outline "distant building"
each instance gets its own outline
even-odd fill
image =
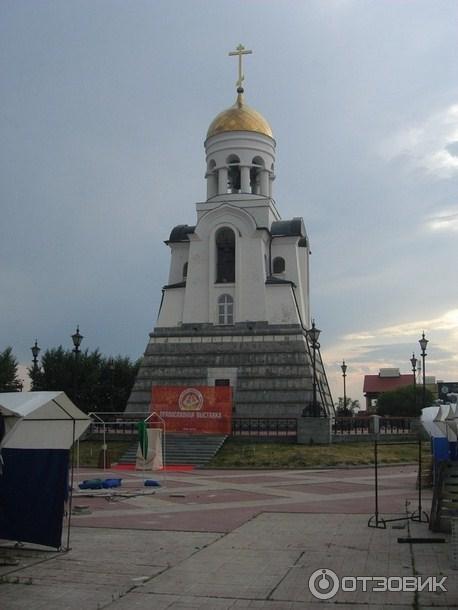
[[[375,413],[377,400],[380,395],[385,392],[395,390],[399,388],[414,384],[414,378],[413,374],[401,374],[399,368],[382,368],[377,375],[365,375],[364,380],[363,392],[366,400],[366,411],[369,413]]]

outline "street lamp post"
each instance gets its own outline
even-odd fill
[[[422,368],[422,408],[426,408],[426,385],[425,364],[425,359],[427,355],[426,350],[428,342],[429,341],[425,338],[425,334],[423,330],[422,337],[419,342],[421,348]]]
[[[344,401],[344,414],[346,414],[346,405],[347,401],[346,394],[346,372],[348,367],[347,366],[344,360],[343,361],[341,367],[343,379],[343,391],[344,397],[343,395]]]
[[[314,320],[312,320],[312,327],[307,331],[311,341],[313,352],[313,391],[312,412],[314,417],[318,417],[320,414],[317,401],[317,386],[316,363],[316,351],[320,346],[318,342],[319,336],[321,331],[317,328],[316,328]]]
[[[411,519],[420,522],[429,522],[429,517],[422,509],[422,446],[421,438],[418,439],[418,465],[419,463],[418,472],[418,510],[412,514]],[[423,331],[422,336],[419,342],[421,350],[422,366],[422,408],[425,408],[426,404],[426,386],[425,363],[425,359],[427,355],[426,350],[428,342]],[[417,363],[414,354],[411,360],[413,372],[415,370],[415,366]],[[414,373],[415,378],[415,372]]]
[[[30,348],[32,352],[33,359],[32,360],[33,364],[32,375],[32,386],[33,390],[37,390],[37,382],[36,375],[39,369],[38,362],[38,357],[41,350],[39,346],[38,345],[37,340],[36,338],[34,345]]]
[[[416,381],[416,373],[417,369],[416,367],[417,363],[417,360],[414,353],[413,352],[411,360],[410,361],[412,366],[413,378],[414,395],[415,407],[415,412],[416,410],[417,402]]]
[[[74,347],[73,351],[75,355],[74,365],[73,384],[73,398],[76,403],[77,396],[77,370],[78,356],[80,352],[80,346],[82,341],[84,337],[80,334],[79,329],[79,325],[78,325],[75,333],[71,336],[73,343]]]
[[[39,346],[38,347],[37,338],[34,345],[30,348],[32,352],[33,358],[32,363],[33,361],[33,372],[35,373],[38,369],[38,357],[41,350]]]

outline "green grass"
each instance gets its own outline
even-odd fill
[[[345,443],[326,445],[299,445],[287,443],[265,443],[228,439],[217,455],[207,467],[214,468],[299,468],[331,466],[371,465],[374,461],[374,446],[372,442]],[[404,445],[394,444],[390,446],[379,445],[378,449],[379,463],[394,464],[409,462],[415,462],[418,458],[418,444]],[[429,443],[423,443],[423,460],[427,461],[429,454]]]
[[[102,441],[81,441],[79,445],[79,462],[80,466],[89,467],[98,467],[99,454],[102,448]],[[107,442],[107,449],[112,463],[118,461],[121,456],[125,453],[132,444],[132,440],[127,441],[111,441]],[[73,450],[75,465],[77,460],[76,453],[76,444]]]
[[[264,443],[245,440],[238,440],[229,438],[217,455],[206,467],[213,468],[286,468],[290,469],[299,468],[363,465],[371,465],[374,461],[374,446],[372,442],[345,443],[339,443],[328,445],[299,445],[287,443]],[[392,445],[378,445],[379,463],[394,464],[418,461],[418,444],[403,445],[394,444]],[[81,441],[80,446],[80,466],[89,467],[97,467],[100,453],[102,446],[102,441]],[[132,440],[118,441],[107,442],[111,462],[117,462],[132,444]],[[426,464],[429,457],[429,443],[425,442],[423,446],[423,458]]]

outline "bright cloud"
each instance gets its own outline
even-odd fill
[[[388,161],[401,157],[405,158],[410,167],[422,169],[440,178],[449,178],[458,173],[458,156],[456,152],[458,144],[458,104],[454,104],[435,114],[426,119],[421,125],[411,126],[387,137],[382,143],[379,151],[382,156]]]
[[[404,373],[410,372],[409,357],[414,350],[418,358],[419,349],[418,340],[423,330],[430,341],[427,352],[428,369],[437,379],[458,380],[458,309],[452,309],[444,312],[440,315],[430,319],[422,319],[378,328],[368,331],[359,331],[343,336],[334,344],[323,351],[329,380],[335,398],[342,394],[342,379],[340,365],[343,358],[348,365],[347,380],[349,395],[362,401],[363,375],[377,373],[381,367],[398,367]]]
[[[454,210],[446,210],[440,213],[429,218],[426,224],[429,229],[433,231],[452,232],[458,232],[458,207]]]
[[[447,312],[438,317],[428,320],[424,320],[407,322],[396,325],[379,328],[369,333],[357,333],[346,335],[343,339],[347,341],[357,341],[369,339],[378,341],[389,340],[397,340],[401,337],[408,337],[417,335],[420,329],[435,331],[458,331],[458,308]]]

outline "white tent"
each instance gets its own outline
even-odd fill
[[[436,438],[440,438],[446,436],[442,428],[437,423],[440,419],[440,415],[441,411],[439,405],[433,405],[422,409],[421,422],[424,428],[431,437]]]
[[[441,404],[437,413],[433,421],[436,425],[442,432],[442,436],[448,438],[449,441],[454,439],[449,437],[449,426],[447,422],[449,418],[450,414],[450,404]]]
[[[26,392],[0,393],[0,414],[4,417],[5,427],[5,435],[0,441],[0,448],[45,449],[69,449],[75,440],[79,438],[91,423],[91,419],[73,404],[64,392],[56,391],[48,392]]]
[[[449,404],[449,412],[447,416],[445,421],[447,425],[447,436],[449,441],[453,442],[457,442],[458,430],[458,425],[457,404]]]
[[[0,479],[0,538],[44,545],[61,548],[64,509],[69,490],[70,448],[89,426],[91,419],[76,407],[63,392],[20,392],[16,393],[0,393]],[[68,523],[67,548],[69,544],[70,517]]]

